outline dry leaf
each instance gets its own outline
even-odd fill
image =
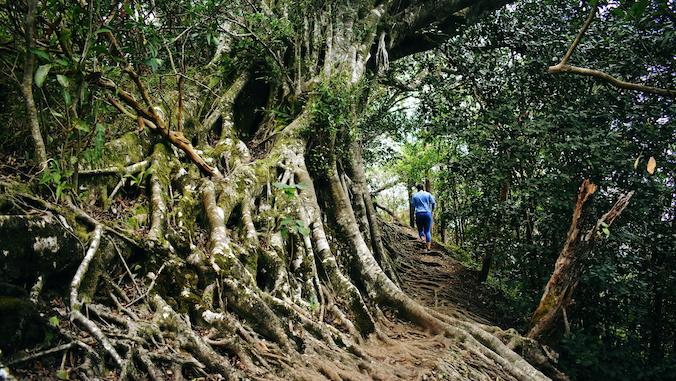
[[[655,158],[651,156],[648,162],[647,166],[647,170],[650,175],[654,174],[656,167],[656,162]]]
[[[636,159],[634,163],[634,170],[636,170],[638,166],[640,158],[641,158],[641,155],[639,155]]]

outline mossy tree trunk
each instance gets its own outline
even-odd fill
[[[114,80],[102,76],[94,81],[111,106],[138,125],[142,138],[110,141],[111,153],[104,157],[104,169],[82,168],[80,181],[92,190],[81,196],[82,204],[49,202],[29,195],[18,183],[3,184],[4,190],[33,207],[51,211],[72,222],[67,231],[80,232],[89,248],[71,283],[68,316],[77,325],[62,328],[63,334],[78,340],[84,330],[99,343],[97,347],[81,346],[86,365],[80,368],[87,378],[100,377],[107,366],[115,367],[119,379],[160,378],[160,365],[172,368],[178,380],[186,374],[220,374],[227,378],[244,377],[244,373],[262,374],[312,351],[337,350],[363,357],[358,345],[377,330],[380,308],[387,308],[433,332],[457,339],[458,346],[487,362],[507,379],[542,380],[547,378],[481,326],[442,315],[415,302],[397,286],[395,272],[384,246],[365,176],[355,124],[360,96],[366,92],[370,76],[389,61],[437,46],[462,24],[505,1],[447,1],[431,2],[371,2],[318,6],[304,16],[302,39],[292,41],[282,55],[251,31],[244,33],[269,52],[268,62],[253,62],[218,85],[219,93],[181,81],[179,102],[184,123],[174,123],[158,107],[158,95],[123,52],[122,43],[108,27],[100,31],[125,76]],[[121,187],[136,205],[127,227],[105,217],[95,205],[108,205]],[[250,3],[238,5],[272,19],[291,17],[295,4]],[[261,98],[266,108],[283,106],[293,111],[287,123],[268,117],[254,118]],[[95,262],[107,272],[92,276],[91,282],[103,284],[92,298],[82,298],[83,278]],[[216,55],[226,57],[231,50],[232,35],[220,38]],[[249,20],[232,15],[228,22],[247,29]],[[105,242],[116,255],[101,255],[100,242]],[[483,378],[481,367],[466,366],[467,372]],[[260,72],[270,72],[268,83],[261,83]],[[244,370],[234,366],[229,357],[238,357]],[[15,203],[2,210],[10,215],[18,207]],[[128,287],[119,287],[113,276],[126,281]],[[207,70],[221,59],[216,57],[203,67]],[[170,356],[163,354],[171,348],[179,348]],[[181,131],[172,131],[171,125],[182,125]],[[194,99],[206,99],[204,106]],[[146,273],[140,279],[134,271]]]

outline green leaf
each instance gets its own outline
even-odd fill
[[[45,64],[47,65],[42,65],[37,68],[35,75],[34,80],[37,87],[41,88],[52,66],[51,64]]]
[[[55,327],[58,327],[60,321],[56,315],[53,315],[55,316],[51,316],[48,320],[48,322],[51,326]]]
[[[75,127],[76,129],[85,133],[89,133],[91,130],[90,126],[84,121],[80,120],[75,123]]]
[[[66,105],[69,106],[72,104],[72,97],[69,91],[65,89],[63,91],[63,97]]]
[[[69,380],[69,372],[64,369],[59,369],[56,373],[57,378],[61,380]]]
[[[644,13],[648,5],[649,1],[647,0],[640,0],[635,3],[632,6],[629,11],[629,15],[630,14],[632,18],[637,19],[641,17]]]
[[[46,61],[50,61],[50,57],[48,53],[44,51],[37,49],[31,49],[31,52],[36,56]]]
[[[63,192],[63,189],[62,184],[59,184],[56,189],[56,193],[55,197],[57,202],[59,201],[61,196]]]
[[[112,31],[111,29],[106,27],[103,27],[94,32],[96,33],[94,34],[107,33]]]
[[[57,80],[64,88],[68,88],[69,86],[69,81],[68,77],[65,76],[60,74],[57,74]]]
[[[58,59],[54,61],[57,65],[64,67],[67,67],[69,65],[69,61],[65,59],[61,58]]]
[[[129,3],[130,2],[124,2],[123,6],[124,10],[127,15],[132,16],[133,14],[131,7]]]
[[[40,182],[41,185],[49,184],[51,180],[51,173],[48,171],[44,171],[41,177]]]
[[[300,226],[298,229],[299,233],[305,237],[309,235],[311,233],[311,229],[308,227],[304,226]]]
[[[154,57],[147,59],[145,63],[150,67],[153,72],[157,71],[158,68],[163,65],[163,60],[159,58]]]

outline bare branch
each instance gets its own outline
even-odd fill
[[[593,77],[603,80],[618,88],[638,91],[670,97],[676,97],[676,90],[672,89],[659,88],[625,81],[616,78],[607,73],[598,70],[568,65],[567,63],[594,19],[598,7],[594,5],[588,16],[568,50],[559,63],[548,68],[548,73],[559,73],[566,72],[581,75]]]
[[[586,20],[577,35],[573,42],[559,64],[560,66],[566,65],[572,54],[591,24],[595,16],[598,6],[594,5]]]
[[[195,150],[191,144],[180,131],[170,131],[166,126],[164,121],[152,108],[146,109],[129,93],[119,87],[109,79],[101,78],[98,82],[99,85],[117,95],[119,99],[132,109],[138,116],[134,116],[129,110],[109,96],[108,99],[115,107],[129,117],[139,121],[139,126],[145,125],[166,138],[170,143],[185,152],[190,159],[204,173],[210,176],[220,176],[217,170],[209,165]]]
[[[624,81],[614,77],[602,71],[568,65],[560,65],[552,66],[548,69],[548,73],[558,73],[565,72],[598,78],[609,83],[617,88],[645,92],[670,97],[676,97],[676,89],[670,89],[660,88]]]

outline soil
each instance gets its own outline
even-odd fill
[[[262,375],[262,379],[285,379],[310,380],[445,380],[506,380],[505,375],[487,367],[484,361],[471,352],[458,347],[457,341],[440,335],[433,335],[424,331],[420,327],[397,318],[392,311],[384,311],[378,326],[379,333],[372,336],[360,347],[371,361],[365,361],[353,356],[347,356],[336,353],[313,354],[304,356],[306,364],[282,375]],[[390,248],[397,251],[393,258],[405,292],[423,305],[433,308],[441,313],[459,315],[482,324],[494,325],[498,319],[491,305],[501,296],[495,291],[479,283],[477,271],[468,268],[451,256],[451,251],[434,242],[431,251],[426,252],[423,243],[418,241],[416,232],[406,226],[383,223],[383,232]],[[484,375],[477,375],[477,367]]]
[[[511,380],[498,369],[492,369],[474,352],[467,350],[455,339],[429,333],[414,324],[399,319],[392,310],[384,310],[378,317],[378,330],[357,347],[358,355],[337,349],[321,349],[298,356],[282,356],[272,353],[262,355],[270,363],[274,363],[279,370],[276,375],[266,371],[248,369],[243,372],[253,380],[403,380]],[[451,252],[435,243],[430,252],[425,252],[423,244],[419,242],[413,229],[400,225],[382,224],[384,237],[400,277],[403,290],[420,303],[446,314],[461,315],[468,319],[484,324],[494,325],[497,318],[491,305],[500,295],[478,283],[478,274],[451,257]],[[48,356],[37,362],[28,362],[13,370],[17,378],[35,380],[55,379],[54,362],[62,356]],[[162,369],[167,379],[172,378],[170,369]],[[212,380],[212,376],[205,378],[195,374],[197,380]]]

